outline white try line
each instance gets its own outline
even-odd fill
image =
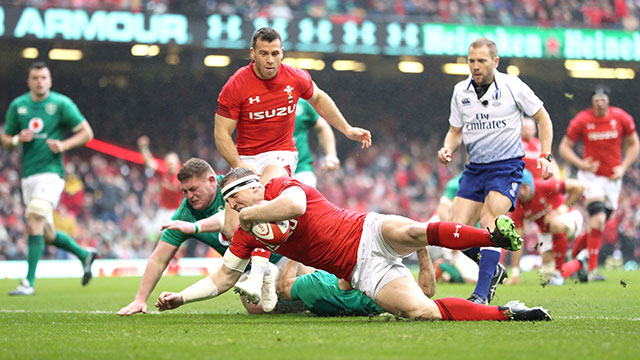
[[[113,315],[117,314],[117,311],[95,310],[53,310],[45,311],[47,310],[15,309],[0,309],[0,313],[38,313],[45,314],[49,313],[62,314],[109,314]],[[203,315],[212,313],[197,311],[193,311],[191,312],[187,312],[173,313],[178,314]],[[148,311],[146,315],[158,315],[162,314],[161,312],[153,310],[155,311]],[[167,314],[171,314],[171,312],[167,312]]]

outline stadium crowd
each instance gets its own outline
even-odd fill
[[[96,248],[103,258],[147,258],[154,249],[160,225],[155,218],[159,200],[159,186],[157,177],[143,166],[84,149],[66,158],[66,184],[63,196],[55,216],[56,227],[75,237],[80,245]],[[398,142],[391,136],[381,135],[368,151],[353,150],[342,155],[343,165],[339,171],[327,173],[318,170],[320,190],[332,201],[339,205],[359,210],[401,214],[419,220],[427,220],[435,209],[444,185],[460,169],[462,164],[454,164],[448,168],[436,163],[434,145],[440,143],[418,141]],[[19,152],[3,152],[0,157],[0,260],[17,260],[26,258],[27,239],[20,196]],[[602,261],[616,249],[622,250],[623,262],[640,259],[640,167],[637,163],[626,175],[620,207],[615,213],[605,234],[606,245],[601,253]],[[205,144],[196,140],[197,155],[209,160],[217,173],[225,173],[229,168],[211,144]],[[209,248],[193,240],[181,250],[180,256],[209,256]],[[43,258],[67,258],[68,254],[49,246]],[[183,160],[195,153],[191,148],[179,150]],[[527,251],[536,251],[530,243]]]
[[[250,20],[258,17],[281,18],[290,19],[297,16],[309,16],[317,18],[328,18],[337,23],[348,21],[361,21],[366,18],[387,18],[463,24],[490,24],[524,26],[598,28],[624,28],[628,30],[637,29],[640,2],[631,0],[518,0],[514,1],[496,0],[464,0],[460,1],[442,0],[355,0],[342,1],[328,0],[210,0],[188,1],[156,0],[111,0],[107,1],[87,0],[13,0],[0,3],[16,6],[80,8],[91,10],[126,10],[137,12],[196,14],[209,14],[218,13],[226,15],[236,14]]]

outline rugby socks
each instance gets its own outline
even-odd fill
[[[268,264],[271,253],[266,250],[257,248],[252,251],[251,256],[251,268],[250,272],[248,276],[250,281],[257,281],[261,283],[268,268],[267,264]]]
[[[476,263],[479,263],[480,259],[480,250],[482,250],[478,247],[474,247],[474,248],[467,249],[462,251],[463,255],[464,254]]]
[[[56,236],[52,244],[57,247],[71,253],[75,255],[84,263],[88,255],[88,251],[79,246],[73,239],[66,234],[60,231],[56,231]]]
[[[588,264],[588,271],[590,272],[596,269],[598,264],[598,260],[599,250],[601,245],[602,239],[602,231],[595,229],[591,229],[588,235],[586,243],[586,247],[588,250],[589,255]]]
[[[487,299],[491,282],[501,255],[501,251],[496,251],[492,249],[482,249],[480,252],[478,280],[473,293],[484,299]]]
[[[459,298],[443,298],[441,299],[434,300],[441,314],[443,320],[464,321],[473,321],[494,320],[501,321],[508,320],[507,307],[497,306],[492,306],[477,304],[467,300]]]
[[[565,233],[552,234],[553,244],[552,250],[555,263],[555,269],[561,270],[566,256],[568,241],[567,237]]]
[[[575,259],[574,259],[562,265],[561,272],[562,275],[565,279],[568,278],[576,272],[581,269],[582,265],[582,264],[579,260]]]
[[[491,239],[491,234],[485,229],[481,229],[452,222],[437,222],[428,224],[426,232],[428,244],[434,246],[438,246],[456,250],[461,250],[473,247],[491,246],[495,246]]]
[[[28,235],[28,251],[27,258],[28,266],[27,279],[33,288],[35,281],[35,276],[37,265],[40,259],[44,252],[45,246],[44,239],[44,235]]]
[[[572,251],[572,258],[575,258],[582,249],[586,248],[586,244],[587,238],[589,232],[585,231],[579,236],[575,239],[575,242]]]

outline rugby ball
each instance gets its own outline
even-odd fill
[[[283,221],[271,222],[264,222],[256,223],[252,226],[251,231],[256,238],[260,241],[268,245],[280,245],[286,240],[289,235],[290,231],[289,220],[281,220]]]

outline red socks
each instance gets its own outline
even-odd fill
[[[580,261],[576,259],[574,259],[562,265],[561,272],[562,276],[566,279],[576,272],[580,269],[582,265]]]
[[[552,234],[553,244],[552,250],[555,262],[556,267],[557,271],[561,269],[565,259],[568,245],[568,240],[565,233]]]
[[[585,231],[575,239],[575,242],[572,251],[572,258],[576,257],[580,251],[586,247],[586,243],[588,232],[589,231]]]
[[[459,298],[441,298],[443,299],[434,300],[440,311],[443,320],[464,321],[477,321],[488,320],[501,321],[508,320],[508,317],[505,313],[508,308],[502,307],[477,304],[467,300]]]
[[[490,233],[486,230],[451,222],[437,222],[428,224],[426,233],[429,245],[442,247],[457,250],[462,250],[475,247],[495,246],[491,240]]]
[[[595,229],[591,229],[589,233],[587,238],[586,247],[589,253],[588,266],[588,271],[595,270],[597,268],[599,251],[602,241],[602,231]]]

